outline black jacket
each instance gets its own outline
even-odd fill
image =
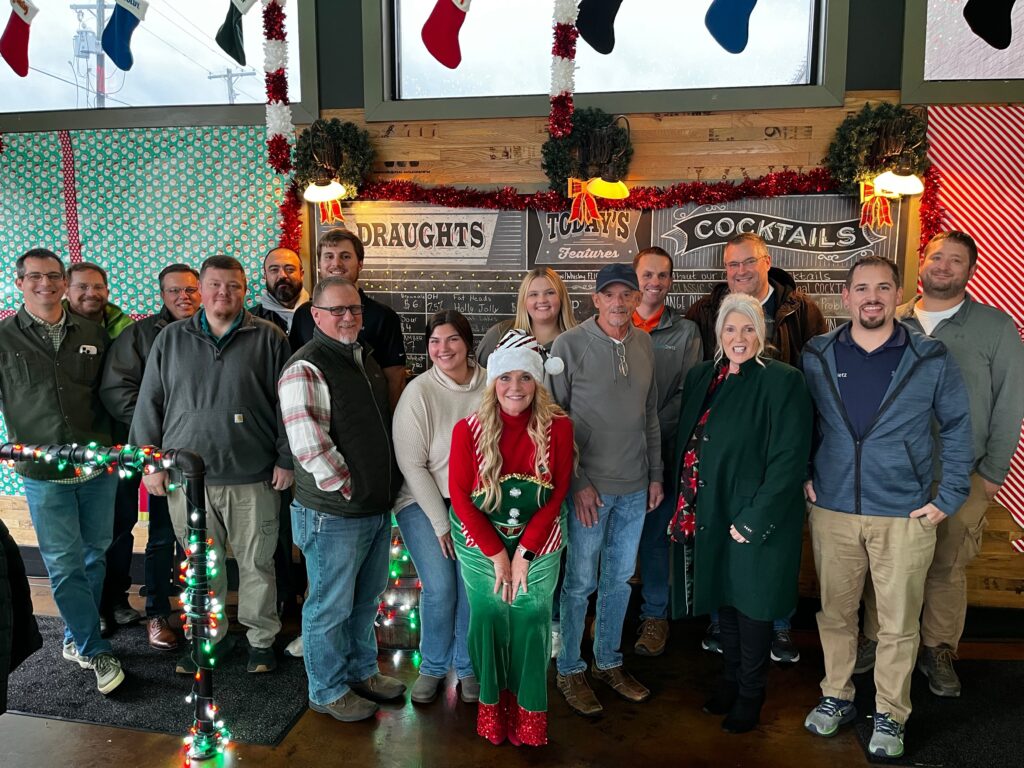
[[[0,520],[0,714],[6,712],[8,676],[29,656],[42,646],[42,641],[33,612],[30,589],[25,570],[18,548],[5,525]]]
[[[158,314],[148,317],[125,328],[108,351],[101,383],[100,396],[106,409],[116,421],[124,425],[130,425],[141,386],[146,361],[155,340],[160,331],[175,320],[167,308],[163,307]]]

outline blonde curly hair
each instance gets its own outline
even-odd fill
[[[480,458],[479,474],[480,486],[484,491],[484,497],[480,507],[483,511],[497,511],[503,502],[500,481],[503,458],[498,448],[503,427],[500,413],[501,409],[496,394],[496,381],[492,381],[486,388],[476,414],[480,427],[480,432],[477,439]],[[526,429],[535,448],[534,459],[534,475],[546,482],[552,482],[551,468],[547,466],[549,450],[549,434],[552,421],[557,417],[566,415],[563,409],[555,403],[550,394],[541,382],[537,381],[535,393],[531,406],[532,412]],[[538,485],[538,503],[541,489]],[[574,467],[576,449],[574,444]]]

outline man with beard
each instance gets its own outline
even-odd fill
[[[116,339],[133,321],[121,308],[109,301],[109,288],[107,271],[98,265],[90,262],[79,262],[68,267],[67,274],[68,285],[66,307],[71,313],[89,320],[102,326],[111,340]]]
[[[265,286],[258,303],[249,309],[250,313],[257,317],[274,323],[286,333],[290,333],[295,310],[309,302],[310,297],[303,285],[304,273],[299,255],[291,249],[281,247],[271,249],[264,258],[263,266]]]
[[[651,336],[634,328],[631,318],[639,292],[637,273],[627,264],[610,264],[598,272],[593,299],[598,314],[557,337],[552,347],[551,356],[564,360],[564,374],[551,377],[551,395],[573,420],[579,447],[579,465],[572,482],[568,524],[566,569],[560,602],[562,644],[557,659],[557,685],[570,707],[583,716],[596,716],[604,710],[586,679],[581,647],[590,595],[598,592],[592,675],[629,701],[642,702],[651,696],[649,690],[624,670],[620,646],[623,623],[631,591],[628,581],[634,572],[645,516],[660,505],[664,495],[655,360]]]
[[[859,259],[849,271],[841,297],[852,319],[830,333],[810,339],[803,351],[803,371],[818,415],[812,477],[804,486],[810,507],[811,540],[821,593],[821,611],[816,615],[826,668],[819,703],[805,719],[805,728],[816,735],[829,736],[856,717],[852,676],[856,662],[858,610],[866,576],[872,578],[879,625],[875,685],[874,729],[869,744],[870,754],[892,758],[902,756],[905,724],[911,712],[910,685],[918,643],[925,582],[936,546],[936,528],[959,509],[969,494],[972,463],[971,427],[967,393],[957,364],[943,344],[894,319],[901,296],[898,268],[891,261],[874,255]],[[937,448],[942,480],[933,489],[932,462]]]
[[[1019,439],[1024,409],[1024,349],[1012,318],[1001,310],[976,302],[965,289],[977,266],[978,250],[973,238],[962,232],[952,231],[936,234],[926,247],[920,273],[922,294],[897,309],[897,316],[908,326],[943,342],[962,370],[969,398],[973,438],[974,460],[970,494],[959,512],[938,526],[934,556],[925,584],[918,669],[928,677],[930,690],[938,696],[959,697],[962,686],[952,664],[964,626],[966,607],[966,567],[980,551],[987,507],[1001,488]],[[865,589],[864,637],[859,644],[856,672],[865,672],[874,665],[879,629],[873,591]]]
[[[178,263],[164,268],[158,276],[162,306],[158,313],[133,324],[123,331],[111,347],[106,358],[100,393],[103,404],[127,436],[140,389],[147,359],[158,334],[170,323],[192,317],[200,307],[198,272],[190,266]],[[178,647],[178,638],[168,621],[171,610],[171,581],[174,568],[174,534],[165,497],[152,495],[149,500],[149,525],[145,552],[146,620],[148,642],[155,650],[172,650]],[[112,578],[111,567],[115,560],[123,560],[127,580],[114,585],[123,594],[131,582],[128,573],[132,552],[132,540],[129,535],[126,542],[115,539],[108,553],[108,583]],[[120,480],[120,484],[135,489],[128,494],[137,500],[141,474]]]
[[[363,267],[365,252],[364,245],[357,235],[345,228],[333,228],[321,234],[317,246],[318,278],[342,277],[357,285],[363,309],[363,324],[358,341],[370,348],[370,352],[381,368],[388,383],[389,403],[393,412],[406,382],[406,356],[400,318],[393,309],[369,297],[357,283]],[[310,304],[306,303],[296,311],[289,337],[293,350],[297,350],[313,338],[315,326]]]

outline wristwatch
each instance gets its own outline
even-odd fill
[[[516,550],[517,554],[522,555],[523,559],[529,562],[532,561],[536,558],[536,553],[532,551],[528,550],[523,546],[518,545]]]

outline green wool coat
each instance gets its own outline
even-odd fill
[[[693,614],[706,614],[725,604],[732,606],[755,620],[770,620],[788,615],[796,606],[805,506],[802,485],[806,477],[812,431],[812,404],[801,371],[775,360],[765,360],[763,366],[753,359],[743,364],[738,375],[730,375],[720,386],[709,415],[700,452],[694,552]],[[702,413],[702,405],[717,367],[706,361],[690,370],[685,381],[672,476],[678,482],[685,448]],[[686,594],[682,567],[673,567],[673,613],[681,615],[679,596]],[[734,542],[729,532],[732,524],[750,543]],[[674,566],[683,560],[675,552]]]

